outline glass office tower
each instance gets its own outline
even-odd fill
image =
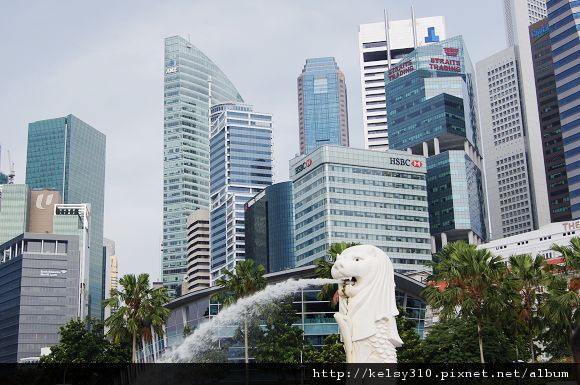
[[[427,187],[429,202],[429,219],[431,230],[433,251],[437,250],[449,241],[464,240],[475,244],[487,239],[485,219],[485,200],[483,190],[482,161],[478,128],[474,78],[474,72],[461,35],[447,40],[418,48],[385,73],[387,108],[390,148],[427,156]]]
[[[580,219],[580,81],[578,75],[580,71],[580,1],[576,0],[547,0],[549,31],[558,103],[568,182],[572,219]]]
[[[251,106],[238,103],[225,103],[213,106],[211,110],[210,168],[211,174],[210,190],[211,194],[210,225],[211,279],[212,283],[221,276],[222,269],[226,268],[231,271],[237,262],[245,259],[245,244],[244,205],[249,200],[272,183],[272,115],[254,112]]]
[[[27,228],[28,218],[29,192],[28,186],[23,184],[8,184],[1,186],[0,209],[0,245],[25,232]]]
[[[551,223],[571,220],[570,201],[561,126],[550,40],[550,30],[547,18],[529,26],[530,38],[540,123],[540,127],[542,131],[542,140]]]
[[[72,114],[64,117],[29,123],[28,136],[26,182],[30,189],[53,189],[60,192],[64,203],[85,203],[91,205],[90,253],[89,272],[89,315],[102,318],[103,310],[101,303],[104,298],[102,283],[104,279],[102,257],[105,175],[106,136]]]
[[[239,93],[221,70],[206,55],[184,38],[177,36],[165,38],[164,71],[164,154],[163,195],[163,236],[162,273],[164,286],[168,288],[171,295],[175,295],[182,282],[187,269],[187,218],[195,209],[209,209],[209,133],[209,113],[211,104],[233,101],[243,101]]]
[[[293,185],[291,181],[273,184],[247,202],[245,208],[245,237],[246,255],[265,267],[267,274],[288,269],[295,268],[295,236],[293,193]]]
[[[298,90],[300,151],[302,155],[310,152],[322,145],[327,144],[349,145],[347,98],[345,78],[333,57],[307,59],[301,75],[297,78]]]

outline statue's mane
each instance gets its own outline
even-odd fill
[[[344,251],[355,252],[373,258],[375,268],[371,270],[374,274],[371,280],[366,282],[357,295],[349,298],[348,309],[348,313],[354,326],[352,340],[355,341],[364,339],[376,334],[376,321],[384,318],[390,321],[395,322],[394,318],[398,313],[395,296],[394,270],[391,262],[387,255],[377,247],[369,245],[361,245],[352,247]],[[398,333],[394,338],[399,339]]]

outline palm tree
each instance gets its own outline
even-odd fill
[[[575,237],[571,239],[569,247],[555,244],[550,249],[561,254],[564,260],[564,264],[563,268],[557,265],[547,264],[545,269],[549,271],[545,299],[540,307],[540,314],[544,317],[546,326],[544,337],[548,337],[549,341],[565,346],[569,343],[569,337],[574,329],[580,322],[580,298],[579,294],[580,288],[580,237]]]
[[[481,363],[484,363],[482,332],[482,326],[487,314],[501,311],[505,302],[502,298],[501,282],[505,272],[505,266],[500,257],[494,256],[486,249],[476,249],[476,245],[469,245],[464,242],[460,241],[449,245],[436,255],[437,262],[433,262],[434,274],[427,280],[438,283],[444,283],[443,286],[428,285],[422,292],[429,304],[435,308],[441,308],[441,317],[445,319],[457,316],[474,318],[477,324],[480,355]]]
[[[514,255],[509,258],[509,277],[514,284],[513,291],[516,295],[515,305],[517,310],[517,315],[518,319],[523,325],[526,331],[530,348],[532,362],[535,362],[534,337],[540,332],[543,323],[539,315],[539,305],[542,297],[543,287],[546,283],[548,278],[545,269],[545,261],[543,257],[538,255],[534,260],[530,255]]]
[[[165,287],[155,288],[149,288],[149,274],[141,274],[137,277],[133,274],[123,276],[119,281],[123,290],[111,289],[110,297],[103,302],[103,306],[108,306],[119,309],[105,320],[105,325],[110,328],[107,334],[115,341],[120,341],[130,334],[132,341],[132,360],[135,364],[137,358],[137,337],[152,339],[151,328],[159,336],[163,336],[165,323],[171,311],[163,306],[170,300]]]
[[[552,245],[551,250],[555,251],[561,254],[564,259],[564,273],[567,275],[570,271],[572,275],[569,280],[570,290],[575,291],[580,290],[580,237],[573,237],[570,242],[570,246],[563,246],[555,244]]]
[[[341,243],[333,243],[327,251],[328,259],[321,258],[315,261],[315,273],[318,278],[332,278],[331,271],[332,267],[334,264],[338,255],[348,248],[354,246],[359,245],[359,243],[339,242]],[[322,286],[318,295],[318,299],[330,301],[332,308],[336,305],[334,298],[338,288],[338,284],[328,284]]]
[[[223,276],[216,281],[216,285],[225,288],[222,292],[214,296],[214,299],[219,301],[222,305],[227,306],[234,303],[240,299],[253,294],[265,288],[267,284],[267,280],[263,276],[265,272],[264,266],[260,264],[256,266],[252,258],[237,262],[233,273],[227,269],[222,270]],[[245,358],[245,363],[249,363],[248,328],[248,319],[244,315],[244,336]]]

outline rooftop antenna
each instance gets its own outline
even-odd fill
[[[417,38],[416,23],[414,7],[412,4],[411,8],[412,16],[412,23],[413,37],[413,41],[414,49],[418,48],[417,47]]]
[[[391,68],[391,55],[390,48],[389,21],[388,14],[386,8],[384,10],[384,16],[385,32],[387,59],[387,69],[390,70]]]
[[[8,180],[8,184],[14,184],[15,172],[14,164],[11,159],[10,151],[8,149],[8,159],[9,167]]]

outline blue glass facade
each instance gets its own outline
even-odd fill
[[[212,282],[219,277],[223,268],[233,269],[237,261],[245,259],[245,242],[244,207],[247,201],[272,183],[272,116],[269,114],[254,112],[250,106],[236,103],[215,104],[211,110],[210,169],[210,234],[211,276]]]
[[[30,123],[28,129],[27,163],[26,170],[26,184],[32,189],[53,189],[60,192],[64,203],[87,203],[91,205],[90,251],[89,272],[89,315],[102,318],[103,310],[101,305],[104,295],[102,283],[104,278],[102,256],[104,213],[105,166],[106,146],[106,139],[105,135],[73,115]]]
[[[540,125],[542,132],[542,142],[551,222],[560,222],[572,220],[566,166],[564,159],[564,150],[554,71],[552,63],[552,52],[549,33],[549,22],[547,18],[529,26],[530,40],[531,46]]]
[[[209,209],[210,193],[209,141],[210,131],[209,113],[211,104],[229,101],[242,101],[241,96],[225,75],[206,55],[184,38],[177,36],[165,38],[164,113],[163,233],[162,272],[164,285],[173,296],[180,286],[187,269],[187,217],[196,209]]]
[[[385,73],[385,88],[390,147],[399,150],[407,150],[427,157],[427,181],[431,234],[441,236],[440,240],[432,239],[434,249],[451,240],[461,239],[476,243],[487,238],[485,204],[483,189],[482,160],[480,153],[474,78],[474,72],[461,35],[440,42],[419,47]]]
[[[485,214],[482,203],[484,199],[481,170],[477,166],[463,151],[447,151],[440,154],[432,156],[427,159],[427,188],[429,200],[429,221],[431,225],[431,234],[437,234],[459,230],[471,231],[483,238],[485,234],[484,218]]]
[[[580,1],[576,0],[547,0],[550,42],[551,46],[562,135],[564,147],[564,156],[566,164],[572,219],[580,219],[580,82],[578,74],[580,70]]]
[[[332,57],[307,59],[302,73],[298,78],[299,131],[300,137],[300,153],[305,154],[311,152],[318,147],[325,144],[332,144],[349,146],[347,100],[346,85],[344,75],[340,70]]]
[[[246,256],[265,266],[267,273],[281,271],[295,267],[294,209],[293,202],[293,182],[281,182],[268,187],[262,192],[246,203],[245,211],[245,228]]]

